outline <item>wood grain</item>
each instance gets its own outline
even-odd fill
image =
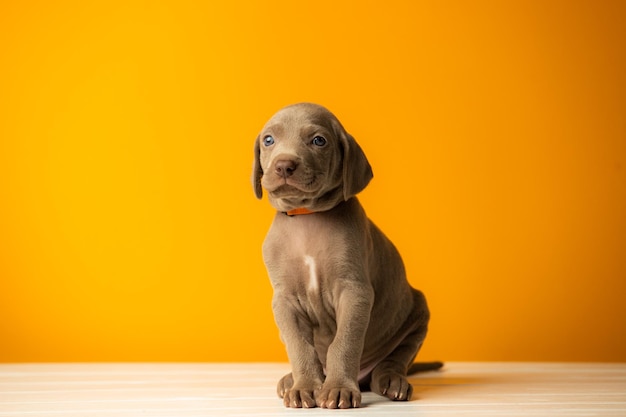
[[[356,410],[291,410],[284,408],[275,393],[276,381],[289,370],[288,364],[256,363],[222,364],[205,363],[167,364],[136,363],[128,364],[0,364],[0,416],[74,417],[119,416],[189,417],[198,416],[275,416],[313,413],[317,416],[357,413],[362,416],[575,416],[626,416],[626,364],[574,363],[449,363],[442,371],[423,374],[411,377],[415,390],[414,401],[393,403],[372,393],[365,393],[363,408]]]

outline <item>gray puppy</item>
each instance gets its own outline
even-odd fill
[[[309,407],[340,408],[359,407],[361,403],[360,385],[393,400],[409,400],[413,390],[406,377],[411,372],[441,368],[440,362],[412,364],[426,336],[429,312],[423,293],[409,286],[401,258],[395,247],[367,217],[355,195],[365,188],[374,175],[361,148],[345,130],[335,116],[322,106],[303,102],[281,109],[264,126],[254,145],[253,186],[259,200],[266,189],[271,204],[278,210],[263,245],[263,255],[273,288],[273,312],[292,367],[292,372],[278,382],[278,393],[287,407]]]

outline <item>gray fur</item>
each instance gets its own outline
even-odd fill
[[[409,400],[413,390],[405,377],[427,333],[429,311],[423,294],[409,286],[401,258],[395,247],[367,217],[356,196],[372,179],[372,170],[362,149],[328,110],[315,104],[301,103],[281,109],[265,125],[255,143],[253,184],[256,196],[261,199],[264,189],[277,212],[263,245],[263,256],[274,291],[273,312],[292,367],[292,372],[279,380],[278,393],[287,407],[309,407],[340,408],[359,407],[361,403],[360,384],[393,400]],[[315,213],[290,216],[285,213],[296,208],[305,208]],[[422,364],[421,369],[437,369],[441,363]]]

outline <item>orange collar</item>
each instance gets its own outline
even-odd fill
[[[316,212],[310,210],[306,208],[297,208],[295,209],[290,210],[284,213],[288,215],[288,216],[303,215],[308,214],[312,214]]]

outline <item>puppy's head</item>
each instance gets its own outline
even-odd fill
[[[350,198],[364,189],[373,177],[372,170],[362,150],[353,137],[348,134],[335,116],[322,106],[309,103],[301,103],[286,107],[279,111],[268,121],[255,141],[254,151],[255,155],[252,180],[256,197],[261,199],[264,188],[268,194],[270,203],[279,211],[287,211],[299,208],[305,208],[312,211],[325,211]]]

